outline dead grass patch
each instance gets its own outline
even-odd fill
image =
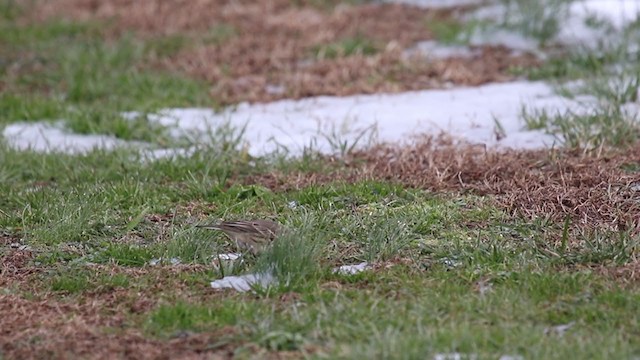
[[[186,358],[191,359],[224,359],[233,357],[233,351],[239,344],[231,342],[220,343],[220,339],[236,333],[236,329],[230,327],[196,334],[185,334],[166,340],[150,338],[141,332],[135,316],[145,314],[154,309],[160,302],[177,298],[204,303],[215,302],[225,295],[208,288],[205,284],[194,290],[180,275],[187,275],[203,271],[205,267],[184,265],[171,267],[143,268],[130,268],[106,265],[95,265],[87,268],[95,272],[109,275],[124,274],[132,278],[136,285],[129,288],[98,288],[73,295],[50,292],[40,275],[35,273],[25,275],[19,279],[0,275],[0,286],[9,285],[3,280],[8,280],[30,296],[26,298],[13,294],[0,295],[0,351],[7,358],[30,358],[39,357],[43,354],[50,358],[127,358],[160,359]],[[264,354],[269,358],[277,358],[277,354]]]
[[[118,314],[104,315],[104,310],[91,304],[77,304],[49,299],[33,301],[13,295],[0,295],[0,311],[3,315],[0,319],[0,346],[3,356],[10,358],[75,358],[79,357],[92,359],[113,358],[168,359],[178,358],[201,359],[219,358],[224,359],[232,357],[232,348],[209,349],[209,345],[215,342],[217,337],[234,329],[221,329],[219,334],[203,333],[163,341],[146,338],[136,330],[126,329],[126,321]]]
[[[462,146],[440,141],[427,140],[407,148],[383,146],[353,154],[348,166],[328,173],[300,172],[274,173],[260,175],[247,178],[246,183],[258,183],[275,190],[299,189],[307,186],[340,181],[382,180],[400,183],[406,186],[438,192],[469,192],[480,195],[490,195],[511,214],[530,219],[547,219],[561,225],[567,216],[571,219],[571,227],[590,230],[629,231],[637,235],[640,231],[640,172],[624,170],[625,166],[640,164],[640,146],[625,150],[612,150],[595,157],[568,150],[514,151],[493,151],[477,146]]]
[[[124,0],[93,1],[89,0],[54,0],[39,3],[28,15],[29,21],[40,21],[56,17],[85,21],[99,20],[110,24],[105,35],[112,39],[130,30],[144,38],[180,35],[194,40],[176,54],[151,61],[143,66],[156,66],[209,82],[211,95],[220,105],[244,101],[257,102],[322,95],[349,95],[362,93],[393,92],[442,87],[446,85],[476,85],[513,79],[509,68],[535,66],[538,62],[531,54],[514,55],[507,49],[499,47],[485,47],[474,58],[455,58],[440,60],[427,60],[420,57],[406,58],[402,51],[417,42],[433,38],[427,22],[445,20],[466,9],[424,9],[396,4],[328,5],[322,8],[303,2],[295,6],[284,0],[241,1],[237,2],[206,0],[187,2],[176,0],[167,1],[147,0],[133,2]],[[351,53],[328,58],[316,53],[318,48],[355,39],[363,39],[376,49],[371,55],[356,49]],[[224,27],[225,35],[216,34]]]
[[[35,273],[38,270],[28,265],[33,258],[33,252],[26,250],[10,249],[0,256],[0,287],[10,286],[15,284],[19,280],[23,279],[31,274]]]
[[[636,261],[620,266],[615,267],[607,266],[600,267],[597,271],[605,276],[610,277],[614,279],[618,282],[628,285],[635,286],[640,282],[640,261],[636,259]]]
[[[294,41],[300,38],[322,42],[335,40],[337,34],[352,36],[359,34],[376,34],[376,38],[389,41],[393,40],[405,43],[420,40],[428,30],[424,25],[425,21],[450,14],[465,8],[438,10],[431,10],[395,4],[372,4],[354,5],[340,4],[340,1],[327,1],[325,8],[320,8],[311,2],[299,1],[295,6],[290,0],[243,0],[239,1],[205,0],[190,1],[178,0],[107,0],[103,1],[87,0],[50,0],[37,2],[36,6],[25,15],[24,22],[43,21],[53,18],[82,21],[93,21],[98,20],[113,23],[107,30],[107,35],[119,35],[126,32],[133,31],[140,35],[152,36],[192,32],[201,33],[219,24],[229,24],[237,27],[240,33],[261,37],[263,33],[251,33],[251,30],[269,30],[279,37],[284,36]],[[380,22],[381,18],[394,21]]]

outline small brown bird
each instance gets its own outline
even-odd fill
[[[271,243],[281,232],[282,228],[278,223],[268,220],[249,220],[247,221],[242,220],[238,221],[223,221],[217,224],[205,225],[197,225],[196,227],[223,231],[240,249],[247,249],[254,254],[258,253]]]

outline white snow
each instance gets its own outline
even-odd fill
[[[226,276],[222,278],[211,282],[211,287],[215,289],[224,289],[229,288],[241,292],[245,292],[250,291],[256,288],[267,288],[268,286],[277,284],[278,282],[275,276],[270,273],[261,273],[257,274],[249,274],[237,276]],[[347,275],[352,275],[367,270],[371,266],[366,262],[355,265],[345,265],[335,268],[333,271],[340,274]],[[229,255],[228,259],[237,259],[239,254],[222,254],[219,256]]]
[[[520,355],[503,355],[497,360],[525,360],[524,356]]]
[[[178,258],[173,257],[173,258],[166,259],[160,258],[154,258],[150,260],[149,260],[148,264],[151,266],[156,266],[160,264],[166,263],[170,265],[179,265],[182,261]]]
[[[190,148],[184,149],[179,148],[159,149],[150,149],[150,144],[122,140],[109,135],[77,134],[65,129],[63,120],[54,123],[42,122],[20,122],[7,125],[2,133],[8,145],[16,149],[25,151],[29,150],[42,153],[61,153],[77,155],[86,153],[96,149],[105,150],[111,150],[118,148],[127,147],[138,150],[143,159],[152,160],[167,158],[185,157],[193,153],[194,149]]]
[[[484,46],[486,45],[497,46],[501,45],[516,51],[523,51],[527,52],[538,53],[538,41],[527,37],[522,34],[516,32],[498,28],[499,29],[492,29],[474,32],[469,41],[470,45],[477,46]]]
[[[234,261],[239,259],[243,256],[242,255],[241,253],[225,253],[223,254],[219,254],[217,257],[221,260],[230,261]]]
[[[462,140],[496,147],[539,148],[554,145],[554,137],[540,132],[523,131],[521,115],[524,104],[531,109],[546,110],[550,112],[572,110],[579,111],[578,103],[554,94],[551,87],[541,82],[513,82],[474,87],[389,94],[364,95],[344,97],[317,97],[298,100],[285,100],[264,104],[241,104],[237,109],[216,113],[208,109],[169,109],[149,118],[173,129],[174,135],[196,137],[202,133],[207,133],[219,126],[246,127],[244,137],[251,155],[263,155],[284,147],[295,155],[310,147],[325,153],[338,152],[336,143],[365,145],[369,141],[407,144],[416,139],[416,135],[449,133]],[[497,122],[503,129],[506,136],[500,140],[496,139]]]
[[[333,272],[336,273],[344,275],[353,275],[364,271],[370,268],[370,266],[367,262],[363,262],[355,265],[343,265],[333,269]]]
[[[247,292],[257,287],[264,288],[277,283],[277,281],[273,275],[267,273],[265,274],[249,274],[238,276],[227,276],[221,279],[211,282],[211,288],[218,289],[230,288],[240,292]]]
[[[465,359],[466,360],[474,360],[478,358],[478,354],[468,353],[439,353],[434,355],[434,360],[461,360]],[[520,355],[503,355],[498,358],[500,360],[524,360],[524,357]]]
[[[546,335],[555,335],[559,337],[562,337],[569,330],[575,325],[575,321],[573,321],[566,324],[556,325],[558,326],[553,326],[545,328],[544,333]]]
[[[607,21],[614,29],[619,30],[628,24],[636,20],[640,14],[640,1],[636,0],[574,0],[568,7],[567,15],[561,15],[559,32],[553,40],[561,44],[572,46],[578,45],[593,48],[600,42],[609,38],[605,30],[586,25],[589,18],[595,18]],[[488,45],[502,45],[511,49],[532,52],[543,56],[538,47],[538,41],[515,31],[496,28],[482,28],[475,31],[470,40],[470,44],[475,46]],[[501,22],[505,17],[519,16],[514,14],[506,15],[506,8],[496,1],[488,5],[481,7],[469,16],[473,19]],[[520,14],[521,17],[527,14]]]
[[[470,354],[460,353],[454,352],[456,353],[438,353],[434,355],[433,360],[461,360],[466,359],[471,360],[475,360],[479,357],[475,354]]]
[[[552,113],[580,109],[577,102],[554,94],[551,87],[541,82],[526,81],[441,90],[430,90],[393,94],[362,95],[345,97],[317,97],[298,100],[285,100],[264,104],[241,104],[236,108],[217,113],[210,109],[166,109],[155,115],[149,115],[149,119],[170,128],[173,136],[188,136],[199,141],[211,141],[210,134],[218,128],[229,126],[239,128],[246,126],[243,138],[251,155],[258,156],[286,148],[290,155],[297,155],[310,148],[326,153],[339,152],[340,146],[349,147],[355,144],[360,146],[379,142],[409,144],[420,135],[436,135],[447,133],[472,143],[505,148],[532,149],[553,146],[556,138],[540,131],[524,131],[521,115],[524,104],[530,110],[545,110]],[[97,147],[111,148],[128,144],[112,137],[74,134],[42,123],[19,123],[7,126],[3,133],[9,144],[19,149],[30,148],[39,151],[68,151],[75,153]],[[147,150],[148,158],[188,155],[191,150],[160,150]],[[504,131],[504,138],[496,139],[498,124]]]
[[[584,0],[582,1],[577,1],[571,4],[571,15],[577,17],[586,18],[592,15],[597,15],[598,17],[607,19],[615,28],[620,29],[629,23],[635,21],[640,13],[640,1],[636,0]]]
[[[9,145],[19,150],[32,150],[38,152],[62,152],[72,154],[78,154],[87,152],[97,148],[102,149],[113,149],[119,146],[126,146],[127,142],[118,139],[114,137],[103,135],[95,135],[75,134],[65,130],[61,121],[54,124],[39,122],[37,123],[15,123],[7,125],[3,131],[3,135]]]
[[[473,50],[467,46],[457,45],[447,45],[431,40],[418,42],[415,46],[405,51],[404,54],[408,57],[414,55],[421,55],[427,58],[434,59],[444,59],[456,57],[457,58],[469,58],[479,54],[480,50]]]

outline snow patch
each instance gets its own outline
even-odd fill
[[[428,41],[423,41],[418,43],[413,47],[405,51],[404,56],[409,57],[416,55],[420,55],[430,59],[464,58],[470,58],[481,53],[477,50],[473,50],[466,46],[458,45],[448,45],[437,42],[437,41],[430,40]]]
[[[620,0],[614,1],[592,0],[574,1],[568,5],[566,16],[562,16],[560,20],[560,30],[553,40],[558,43],[570,46],[577,45],[595,48],[599,42],[611,37],[605,29],[588,25],[591,19],[603,20],[618,31],[638,18],[640,14],[640,2],[636,0]],[[537,40],[511,30],[490,28],[486,29],[480,28],[471,37],[470,44],[475,46],[488,45],[502,45],[511,49],[531,52],[544,57],[539,49]],[[526,16],[526,14],[506,14],[508,8],[498,3],[494,3],[487,6],[483,6],[468,16],[467,19],[486,20],[500,23],[505,17],[514,22],[513,16]],[[613,34],[612,41],[621,35]]]
[[[598,0],[585,0],[581,1],[576,1],[571,4],[570,12],[573,16],[584,19],[594,15],[607,20],[617,29],[621,29],[628,24],[636,20],[640,14],[640,1],[636,0],[618,0],[614,1]]]
[[[289,155],[298,156],[308,149],[331,154],[378,143],[410,144],[423,135],[451,134],[459,140],[499,148],[534,149],[555,146],[556,138],[541,131],[523,131],[524,124],[521,118],[524,103],[529,112],[544,111],[551,113],[571,111],[586,111],[581,104],[585,99],[570,100],[556,95],[551,87],[541,82],[526,82],[522,81],[452,89],[418,91],[394,94],[359,95],[344,97],[321,96],[299,100],[284,100],[263,104],[242,104],[218,113],[210,109],[195,108],[177,109],[166,109],[148,116],[149,121],[168,127],[171,135],[182,138],[187,137],[197,142],[217,141],[211,135],[222,129],[245,129],[242,138],[250,155],[260,156],[283,150]],[[3,133],[9,144],[15,148],[49,152],[83,153],[96,148],[111,149],[121,146],[130,146],[141,149],[142,155],[151,160],[170,157],[189,156],[195,149],[148,149],[150,144],[123,141],[109,136],[73,134],[53,125],[42,123],[19,123],[6,126]]]
[[[211,282],[211,287],[215,289],[233,289],[240,292],[245,292],[253,290],[257,288],[266,288],[269,286],[277,284],[278,282],[275,276],[270,273],[261,273],[257,274],[249,274],[237,276],[226,276],[221,279],[217,280]],[[346,275],[351,275],[359,273],[370,268],[370,265],[366,262],[355,265],[345,265],[335,268],[332,272]],[[237,260],[242,255],[238,254],[219,254],[220,258],[224,260]]]
[[[138,150],[142,158],[150,161],[168,158],[186,157],[191,155],[196,150],[192,148],[186,148],[150,149],[151,145],[143,142],[127,141],[106,135],[86,134],[77,134],[65,129],[63,120],[54,123],[42,122],[22,122],[9,124],[4,129],[2,134],[8,145],[18,150],[45,153],[62,153],[74,155],[84,154],[96,150],[113,150],[117,148],[130,148]]]
[[[344,275],[353,275],[364,271],[370,268],[370,265],[366,262],[362,262],[362,263],[354,265],[343,265],[338,267],[333,270],[334,273],[336,273]]]
[[[555,95],[551,87],[541,82],[512,82],[474,87],[439,90],[430,90],[392,94],[359,95],[344,97],[321,96],[299,100],[283,100],[265,104],[241,104],[235,109],[228,109],[218,113],[208,109],[168,109],[149,116],[149,120],[171,128],[174,135],[195,138],[200,134],[208,134],[220,127],[245,128],[243,138],[251,155],[260,156],[284,149],[291,155],[297,155],[310,148],[325,153],[334,153],[340,150],[340,146],[354,147],[376,143],[393,143],[408,144],[415,140],[417,135],[436,135],[448,133],[468,142],[503,148],[542,148],[554,145],[555,139],[552,135],[521,130],[524,125],[521,119],[523,104],[527,104],[527,108],[546,111],[552,113],[579,109],[578,102]],[[505,133],[500,139],[495,138],[497,123]]]
[[[242,255],[241,253],[227,253],[223,254],[219,254],[218,257],[221,260],[230,261],[234,261],[239,259],[243,256]]]
[[[266,288],[271,285],[277,284],[277,281],[273,275],[268,273],[262,274],[249,274],[238,276],[227,276],[221,279],[211,282],[211,287],[215,289],[221,289],[230,288],[240,292],[246,292],[255,289],[256,287],[261,288]]]
[[[456,353],[439,353],[434,355],[433,359],[436,360],[475,360],[479,357],[475,354],[470,354],[460,353],[454,352]]]
[[[113,149],[120,146],[126,146],[127,142],[111,136],[104,135],[82,134],[75,134],[68,131],[63,128],[63,123],[59,121],[53,124],[43,122],[33,123],[15,123],[7,125],[3,132],[3,136],[7,141],[8,145],[16,149],[25,151],[30,150],[38,152],[61,152],[69,154],[82,154],[97,149]]]

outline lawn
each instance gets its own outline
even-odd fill
[[[470,31],[486,23],[462,20],[474,7],[423,9],[361,1],[265,1],[179,6],[179,1],[126,3],[106,0],[97,8],[81,0],[25,1],[0,0],[0,129],[13,123],[47,121],[76,134],[105,135],[127,142],[161,148],[191,146],[186,156],[149,159],[131,146],[69,154],[17,149],[0,136],[0,358],[125,358],[536,359],[634,359],[640,357],[640,153],[638,124],[626,116],[629,103],[637,103],[638,69],[636,54],[620,50],[623,45],[573,51],[548,46],[553,34],[524,28],[555,56],[540,58],[527,51],[505,58],[503,47],[481,46],[475,59],[441,59],[431,63],[404,59],[400,50],[421,39],[468,44]],[[260,102],[313,96],[405,91],[452,86],[470,86],[524,78],[557,83],[559,92],[575,98],[588,93],[600,101],[593,114],[522,113],[526,126],[563,135],[563,146],[551,149],[502,151],[453,142],[446,136],[426,138],[411,145],[375,144],[365,147],[345,146],[339,154],[308,152],[298,156],[248,154],[240,129],[217,129],[206,144],[172,136],[171,128],[149,120],[148,114],[171,107],[204,107],[216,109],[246,101]],[[288,230],[265,252],[230,263],[221,261],[220,255],[238,251],[222,233],[195,227],[209,221],[272,218]],[[271,273],[278,281],[246,292],[211,288],[212,280],[252,273]],[[621,31],[624,46],[638,43],[637,21]],[[334,268],[367,262],[366,270],[352,274],[337,273]],[[288,84],[283,92],[266,85],[277,82]],[[503,0],[513,12],[523,2]],[[507,22],[499,26],[515,30],[521,23]]]

